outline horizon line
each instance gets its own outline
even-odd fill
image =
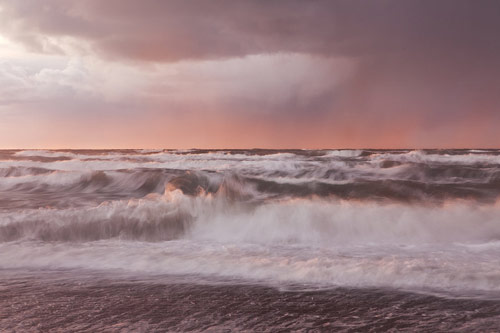
[[[0,151],[15,150],[88,150],[159,150],[216,150],[220,151],[241,150],[500,150],[500,146],[498,147],[424,147],[426,148],[418,147],[389,147],[383,148],[369,147],[357,148],[349,147],[337,148],[333,147],[325,148],[266,148],[259,147],[245,148],[196,148],[194,147],[188,148],[115,148],[74,148],[31,148],[27,147],[21,148],[0,148]]]

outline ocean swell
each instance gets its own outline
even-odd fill
[[[270,284],[293,283],[321,286],[386,287],[457,292],[500,292],[500,168],[497,151],[385,151],[369,150],[347,151],[276,151],[260,150],[238,151],[161,151],[3,151],[0,155],[0,269],[82,270],[153,276],[165,274],[235,278]]]

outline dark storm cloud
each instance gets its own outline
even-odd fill
[[[211,1],[113,0],[104,1],[96,0],[72,1],[54,0],[40,1],[30,0],[8,1],[2,0],[4,28],[33,47],[39,46],[45,36],[70,36],[87,39],[99,51],[110,55],[142,60],[167,61],[204,58],[229,57],[268,52],[297,52],[357,56],[398,56],[412,55],[416,60],[427,55],[441,57],[454,53],[454,57],[466,59],[471,55],[478,60],[492,59],[499,47],[500,5],[497,1],[463,1],[459,0],[435,1],[297,1],[290,0],[250,1],[215,0]]]

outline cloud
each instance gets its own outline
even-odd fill
[[[66,1],[62,0],[0,0],[0,29],[4,36],[27,47],[33,60],[42,56],[64,58],[57,66],[41,66],[34,71],[30,65],[7,62],[0,64],[0,94],[2,104],[38,103],[38,110],[72,110],[81,118],[90,109],[119,123],[118,114],[127,114],[132,119],[160,119],[170,123],[182,123],[187,134],[193,127],[203,132],[203,124],[212,123],[222,137],[234,132],[226,126],[214,124],[215,120],[244,127],[245,123],[260,124],[262,135],[273,146],[295,142],[294,132],[315,136],[307,141],[311,146],[340,144],[390,146],[395,144],[437,146],[463,142],[455,133],[466,133],[467,123],[474,124],[466,139],[473,145],[491,145],[500,139],[498,132],[500,101],[500,37],[499,2],[487,0],[400,1],[396,0],[359,1],[298,0],[248,1],[216,0],[211,1],[109,0]],[[169,129],[182,138],[182,130]],[[275,137],[273,133],[283,133],[283,138]]]
[[[225,58],[253,54],[283,52],[360,56],[385,56],[396,53],[409,55],[416,52],[415,57],[442,56],[446,53],[459,51],[490,58],[489,50],[498,50],[499,43],[496,32],[500,25],[497,18],[500,5],[495,1],[483,0],[479,2],[459,0],[427,1],[329,1],[325,0],[307,1],[290,0],[262,1],[242,1],[220,0],[209,1],[155,0],[136,1],[132,0],[87,0],[75,2],[60,0],[35,1],[37,0],[3,1],[1,14],[4,28],[10,35],[35,49],[50,50],[50,44],[55,49],[57,38],[71,37],[88,42],[92,49],[104,55],[149,61],[175,61],[187,59],[202,59]]]
[[[326,58],[297,54],[270,54],[220,60],[160,64],[149,70],[123,63],[112,63],[92,58],[69,58],[54,64],[18,61],[5,62],[0,67],[0,71],[10,71],[4,86],[0,80],[0,100],[7,100],[7,94],[1,95],[2,87],[14,87],[13,82],[19,82],[16,97],[0,108],[4,119],[2,132],[4,144],[13,140],[8,137],[26,137],[22,142],[28,142],[30,137],[39,144],[60,146],[60,142],[68,143],[91,142],[95,147],[100,142],[120,142],[129,137],[126,133],[134,133],[135,143],[126,142],[131,146],[142,142],[147,146],[158,145],[158,141],[167,142],[177,142],[176,146],[190,147],[200,146],[200,142],[228,142],[218,136],[236,132],[240,134],[234,144],[242,144],[243,129],[255,126],[260,129],[259,137],[253,137],[244,143],[262,145],[267,139],[275,141],[276,137],[276,126],[294,131],[305,120],[309,122],[315,117],[328,112],[335,102],[333,91],[345,81],[355,69],[355,64],[347,59]],[[32,128],[27,132],[12,131],[12,128]],[[10,121],[5,121],[5,114],[10,114]],[[309,108],[316,104],[318,108]]]
[[[40,68],[33,72],[26,66],[21,63],[7,62],[0,63],[0,99],[4,105],[11,104],[19,104],[40,102],[57,99],[57,100],[82,97],[89,98],[98,93],[91,86],[91,81],[83,65],[76,59],[70,59],[65,67],[59,68]]]
[[[9,64],[0,64],[0,105],[5,105],[18,102],[23,98],[27,98],[26,93],[29,93],[30,85],[29,79],[27,74],[23,68],[13,66]]]

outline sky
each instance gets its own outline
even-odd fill
[[[500,148],[500,1],[492,0],[346,0],[200,1],[142,0],[0,0],[0,148]]]

